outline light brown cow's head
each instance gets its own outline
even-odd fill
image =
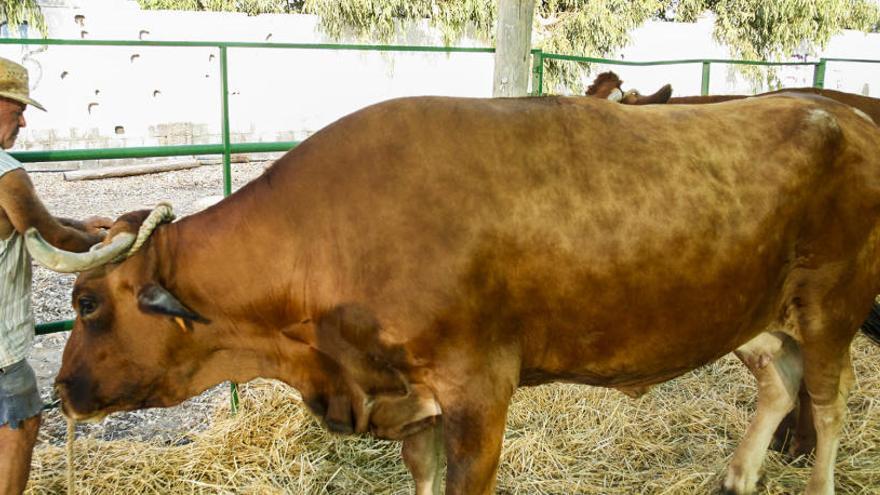
[[[193,331],[193,326],[207,324],[208,320],[182,303],[163,285],[156,261],[156,249],[151,249],[149,243],[128,259],[121,261],[132,249],[143,243],[157,225],[168,218],[158,218],[145,210],[125,214],[115,222],[105,241],[86,253],[69,253],[54,249],[34,229],[25,234],[28,246],[35,259],[51,269],[66,272],[81,272],[76,281],[71,301],[78,316],[64,353],[62,368],[56,380],[56,387],[66,413],[78,419],[102,416],[109,412],[144,407],[173,405],[192,395],[192,378],[200,371],[193,363],[209,355],[212,350],[200,341],[199,332]]]
[[[633,89],[625,91],[622,88],[623,81],[613,72],[609,71],[598,75],[594,81],[588,88],[585,94],[590,96],[607,99],[630,105],[641,105],[661,103],[666,103],[672,95],[672,88],[670,84],[665,85],[652,95],[641,95],[637,90]]]

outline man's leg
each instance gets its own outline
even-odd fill
[[[0,495],[19,495],[24,491],[29,477],[32,454],[41,420],[42,402],[39,395],[34,371],[25,360],[0,369]]]
[[[22,421],[15,430],[8,425],[0,426],[0,495],[20,495],[26,487],[29,476],[32,454],[41,420],[40,414]]]

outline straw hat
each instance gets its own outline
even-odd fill
[[[43,106],[29,96],[28,72],[26,68],[21,65],[4,58],[0,57],[0,97],[5,97],[23,103],[31,105],[41,110],[46,111]]]

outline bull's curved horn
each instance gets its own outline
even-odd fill
[[[25,240],[27,248],[31,255],[36,261],[50,270],[65,273],[81,272],[107,263],[126,251],[135,242],[135,235],[127,232],[121,232],[115,235],[108,244],[97,244],[88,252],[79,253],[62,250],[53,246],[45,240],[35,228],[31,227],[25,233]]]

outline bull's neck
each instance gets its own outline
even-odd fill
[[[304,392],[317,388],[301,363],[324,359],[312,346],[315,340],[311,325],[299,323],[307,318],[289,311],[291,306],[275,300],[293,283],[288,279],[296,274],[291,270],[279,270],[278,246],[268,233],[276,222],[271,208],[260,208],[260,202],[272,203],[271,192],[262,191],[251,183],[233,196],[204,211],[158,229],[150,245],[159,282],[188,307],[211,321],[206,327],[196,323],[193,332],[203,331],[211,349],[211,364],[203,367],[195,381],[203,388],[225,380],[246,381],[254,377],[277,378]],[[286,247],[290,248],[292,240],[287,238]]]
[[[309,299],[305,275],[295,265],[301,266],[295,255],[299,247],[289,228],[283,229],[285,220],[273,206],[291,198],[277,198],[262,178],[251,183],[217,205],[157,230],[151,246],[159,281],[185,305],[211,321],[210,331],[221,347],[244,357],[256,353],[260,355],[299,352],[286,349],[287,343],[311,346],[314,342],[313,327],[307,323],[311,316],[305,308],[305,299]],[[272,371],[271,376],[288,381],[285,377],[296,373],[286,369]],[[262,369],[259,376],[267,376],[267,370]]]

